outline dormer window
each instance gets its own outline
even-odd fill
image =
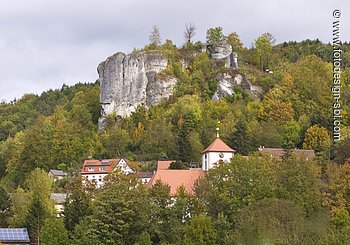
[[[101,171],[105,171],[105,167],[100,167],[99,170]]]
[[[88,170],[90,172],[94,171],[94,168],[93,167],[89,167]]]

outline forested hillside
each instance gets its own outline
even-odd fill
[[[40,230],[42,244],[283,244],[350,244],[350,182],[349,178],[350,164],[350,44],[343,43],[342,82],[341,98],[342,110],[342,140],[336,144],[332,140],[333,121],[332,72],[332,46],[316,40],[275,44],[274,37],[267,32],[256,39],[254,47],[244,48],[236,32],[225,36],[221,28],[210,28],[207,33],[206,43],[227,42],[238,55],[239,67],[233,71],[210,59],[207,53],[199,51],[203,44],[191,42],[191,34],[183,46],[177,48],[170,39],[161,44],[157,38],[137,52],[158,51],[169,57],[169,64],[163,75],[172,75],[178,79],[173,95],[168,100],[148,109],[140,107],[129,117],[121,119],[111,114],[103,131],[98,131],[97,121],[100,115],[99,83],[79,83],[73,86],[63,85],[61,89],[46,91],[40,95],[26,94],[22,98],[0,104],[0,227],[28,227],[33,238],[37,239]],[[82,188],[79,177],[83,161],[90,157],[95,159],[125,157],[138,163],[138,170],[153,170],[155,161],[161,159],[175,159],[184,163],[200,162],[201,152],[215,139],[215,127],[220,127],[220,137],[238,153],[231,163],[222,165],[210,171],[208,177],[197,183],[194,197],[180,190],[176,202],[169,195],[169,187],[160,183],[149,189],[121,175],[113,176],[104,189],[95,191],[93,187]],[[259,99],[253,98],[240,88],[235,88],[235,94],[218,101],[211,100],[217,86],[216,75],[224,71],[245,74],[253,84],[263,89]],[[314,149],[317,157],[312,162],[287,155],[281,160],[258,156],[257,150],[260,146],[290,149]],[[49,194],[53,191],[69,193],[64,220],[53,218]],[[70,177],[52,185],[46,174],[51,169],[65,170]],[[185,56],[189,67],[184,68],[181,61]]]

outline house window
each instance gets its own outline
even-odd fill
[[[90,167],[89,166],[88,171],[94,171],[94,168]]]
[[[105,167],[100,167],[99,170],[101,171],[105,171]]]

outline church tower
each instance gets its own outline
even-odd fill
[[[207,171],[215,166],[220,161],[230,161],[230,160],[234,155],[235,150],[231,148],[222,141],[219,136],[219,128],[217,128],[216,138],[202,153],[202,170]]]

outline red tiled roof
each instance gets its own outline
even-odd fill
[[[202,153],[210,151],[213,152],[235,152],[235,150],[231,148],[226,144],[219,138],[216,138]]]
[[[312,159],[316,156],[315,155],[314,150],[308,150],[298,149],[294,149],[291,154],[292,154],[299,157],[305,157],[311,160]],[[259,151],[263,153],[269,154],[275,156],[282,156],[286,154],[286,152],[284,149],[280,148],[268,148],[262,147],[264,148],[259,148]]]
[[[81,173],[82,174],[104,174],[111,173],[115,168],[117,164],[121,159],[104,159],[100,161],[101,160],[92,160],[88,159],[90,160],[85,160]],[[100,170],[101,166],[105,168],[105,170]],[[93,170],[89,171],[88,170],[89,168],[93,168]],[[127,162],[128,162],[126,159],[124,160]]]
[[[184,186],[186,191],[191,194],[195,194],[193,188],[196,180],[200,178],[205,176],[206,172],[202,170],[195,170],[191,169],[189,170],[157,170],[155,174],[152,178],[149,184],[151,186],[152,186],[159,180],[164,183],[169,185],[171,189],[170,192],[171,195],[175,197],[177,190],[180,186]]]
[[[265,153],[276,156],[282,156],[287,153],[286,152],[284,149],[280,148],[259,148],[259,151],[263,153]]]
[[[162,161],[158,161],[157,164],[157,170],[165,170],[169,169],[171,163],[176,161],[172,160],[164,160]]]
[[[315,157],[315,153],[314,150],[308,150],[296,149],[292,151],[292,154],[296,154],[294,155],[301,157],[306,157],[310,159],[313,159]]]

